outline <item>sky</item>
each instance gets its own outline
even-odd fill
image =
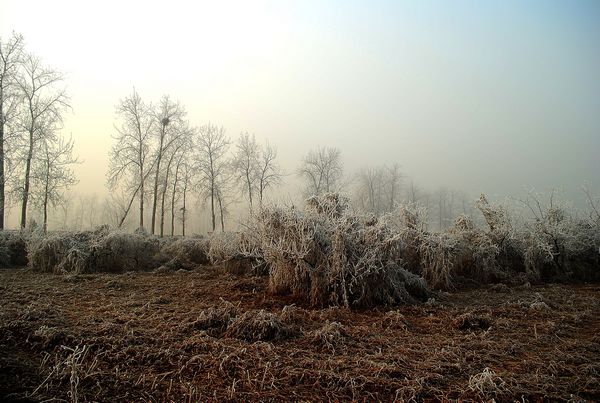
[[[348,174],[365,165],[400,163],[404,173],[426,188],[444,186],[495,195],[513,194],[526,187],[546,190],[556,186],[573,193],[582,183],[600,187],[600,2],[596,1],[239,1],[46,1],[0,0],[0,35],[6,37],[12,30],[24,35],[27,48],[53,67],[68,74],[66,82],[73,109],[66,117],[64,132],[73,136],[80,159],[78,192],[104,194],[109,151],[115,131],[115,105],[135,88],[145,100],[157,102],[164,93],[184,103],[192,124],[212,123],[224,126],[233,139],[245,130],[277,146],[282,166],[292,174],[305,153],[318,146],[340,147]]]

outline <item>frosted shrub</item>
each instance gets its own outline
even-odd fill
[[[27,258],[26,243],[31,233],[23,231],[3,230],[0,233],[0,268],[7,267],[18,267],[27,265]]]
[[[261,257],[269,265],[269,289],[275,293],[291,293],[306,300],[314,306],[335,305],[348,306],[369,306],[380,304],[405,303],[427,298],[426,286],[423,279],[401,268],[401,248],[400,235],[383,219],[360,215],[349,210],[347,199],[335,194],[311,197],[304,212],[293,208],[268,208],[259,213],[247,235],[255,237],[249,243],[255,246],[249,253]]]
[[[170,242],[166,242],[161,248],[161,252],[162,258],[167,261],[161,268],[174,270],[191,267],[191,266],[208,264],[209,262],[208,256],[209,246],[209,241],[205,238],[193,237],[195,238],[183,238],[174,240]]]
[[[155,268],[157,264],[156,257],[159,251],[159,242],[157,238],[138,233],[134,234],[129,234],[118,232],[110,232],[106,226],[93,231],[69,232],[55,233],[45,236],[39,235],[31,239],[28,245],[29,266],[34,270],[47,272],[64,273],[117,272],[132,270],[149,270]]]

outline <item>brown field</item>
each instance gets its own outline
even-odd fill
[[[11,269],[0,271],[0,400],[11,401],[122,401],[333,400],[431,401],[454,399],[520,401],[600,399],[600,285],[554,285],[510,288],[497,286],[437,295],[434,300],[422,305],[352,311],[334,308],[310,310],[290,297],[266,295],[266,278],[230,274],[213,267],[202,267],[191,272],[106,274],[63,276]]]

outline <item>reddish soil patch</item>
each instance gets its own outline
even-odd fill
[[[0,400],[29,401],[56,399],[87,401],[114,401],[339,400],[401,400],[434,401],[448,399],[545,400],[600,399],[600,286],[551,286],[509,289],[502,287],[441,294],[427,304],[362,311],[335,309],[308,309],[285,297],[265,295],[265,278],[230,275],[206,266],[193,271],[165,274],[83,275],[67,277],[16,270],[0,270]]]

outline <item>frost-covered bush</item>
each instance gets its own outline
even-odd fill
[[[496,271],[496,258],[499,252],[498,248],[488,234],[475,226],[470,218],[465,216],[459,216],[456,220],[455,225],[443,232],[427,232],[426,227],[426,215],[424,211],[410,206],[401,206],[396,213],[390,216],[395,225],[395,229],[400,234],[401,244],[400,255],[411,272],[422,275],[430,286],[434,288],[449,289],[454,288],[455,278],[459,276],[481,281],[488,281]]]
[[[30,236],[29,232],[8,230],[2,230],[0,233],[0,268],[11,267],[21,267],[27,265],[27,253],[26,246],[27,240]]]
[[[220,233],[213,233],[208,240],[208,258],[211,264],[222,266],[232,273],[241,274],[252,272],[256,274],[262,274],[263,265],[249,252],[256,250],[256,246],[252,243],[256,241],[254,236],[245,232],[222,232]]]
[[[600,278],[600,220],[594,219],[593,215],[588,219],[575,218],[568,215],[565,208],[556,205],[551,194],[548,205],[544,205],[539,196],[531,194],[524,203],[533,215],[531,219],[522,218],[519,223],[513,224],[506,209],[490,205],[482,194],[477,206],[483,214],[489,226],[489,237],[498,248],[497,265],[504,271],[517,272],[525,272],[531,280],[567,279],[571,278],[596,279]]]
[[[269,288],[271,292],[280,294],[291,293],[315,306],[337,305],[346,306],[370,306],[378,304],[404,303],[427,299],[428,294],[424,280],[401,267],[401,247],[400,236],[386,220],[355,213],[347,208],[348,201],[335,193],[309,198],[305,212],[292,208],[267,208],[257,215],[252,226],[245,236],[254,238],[246,242],[252,247],[246,253],[264,260],[269,268]]]
[[[190,267],[198,265],[204,265],[209,263],[208,255],[209,249],[209,241],[205,238],[196,237],[192,238],[183,238],[167,241],[163,241],[160,252],[162,259],[166,261],[162,266],[166,269],[176,270]]]
[[[139,233],[129,234],[118,232],[110,232],[107,227],[103,226],[94,231],[67,232],[55,233],[46,236],[38,235],[31,238],[28,247],[29,266],[34,270],[48,272],[63,273],[118,272],[156,269],[159,244],[158,238]]]

